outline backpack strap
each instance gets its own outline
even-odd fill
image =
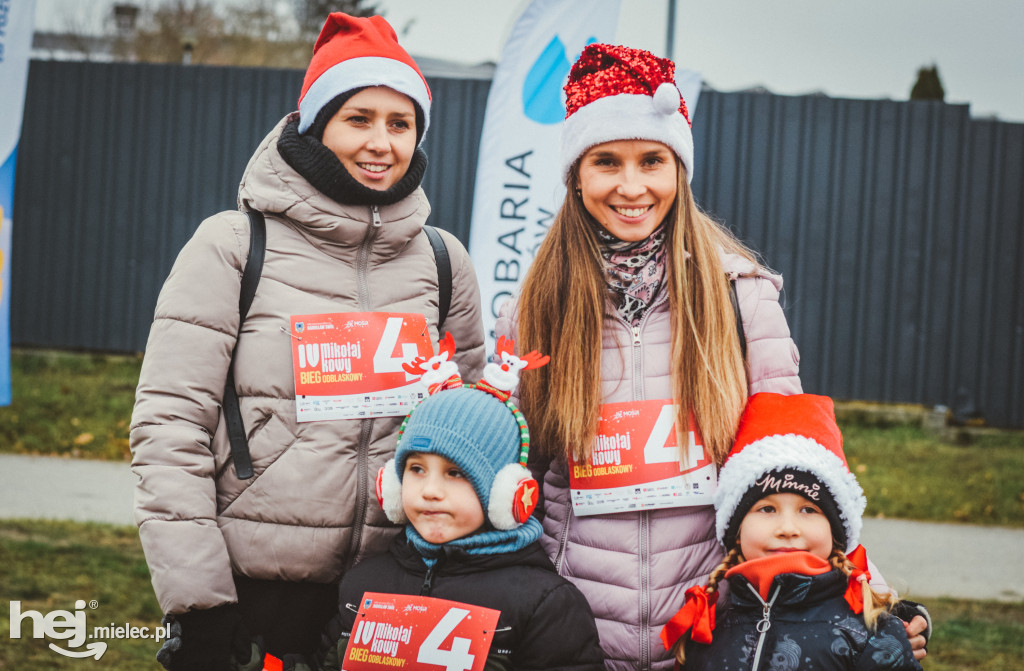
[[[730,279],[730,297],[735,316],[736,328],[743,358],[746,362],[747,352],[747,342],[739,305],[735,279]]]
[[[438,304],[439,308],[438,325],[438,333],[442,333],[442,327],[450,308],[452,293],[452,272],[449,254],[442,236],[434,226],[424,225],[423,229],[429,240],[434,253],[437,268],[439,295]]]
[[[222,405],[236,476],[243,480],[253,478],[254,471],[233,377],[234,349],[226,380]],[[248,214],[250,225],[250,242],[249,255],[242,275],[239,302],[239,332],[254,298],[262,272],[265,254],[266,240],[265,218],[261,212],[251,210]],[[444,322],[450,308],[452,292],[452,275],[450,259],[447,248],[441,235],[434,227],[425,224],[424,229],[433,250],[437,267],[439,292],[439,310],[438,331]]]
[[[233,347],[231,362],[228,369],[222,405],[236,476],[243,480],[253,478],[254,472],[234,381],[233,368],[235,351]],[[257,211],[249,211],[250,237],[249,254],[242,274],[239,301],[239,334],[251,307],[262,272],[265,254],[266,240],[265,220],[263,214]]]

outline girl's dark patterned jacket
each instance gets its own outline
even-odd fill
[[[775,576],[766,601],[744,576],[730,576],[727,603],[720,603],[712,642],[706,645],[690,641],[686,648],[686,671],[709,669],[720,671],[815,671],[826,670],[863,671],[879,669],[921,671],[921,666],[914,658],[902,621],[891,615],[880,615],[875,634],[868,631],[862,616],[853,614],[844,597],[848,580],[838,569],[816,576],[787,573]]]

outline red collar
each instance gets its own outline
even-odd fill
[[[833,568],[828,562],[808,552],[802,551],[797,551],[778,554],[746,561],[728,570],[726,574],[726,578],[736,575],[742,575],[757,589],[763,599],[767,599],[773,579],[779,574],[792,573],[811,576],[827,573]]]

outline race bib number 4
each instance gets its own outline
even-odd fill
[[[426,394],[426,390],[416,377],[403,370],[402,363],[418,356],[431,357],[433,352],[425,317],[420,314],[390,313],[334,313],[291,317],[292,352],[298,421],[345,419],[406,415]]]
[[[670,399],[604,404],[596,438],[589,457],[583,462],[569,461],[571,496],[574,513],[581,516],[629,511],[710,504],[717,480],[717,470],[704,451],[699,434],[691,418],[689,429],[684,435],[687,439],[685,468],[681,459],[681,450],[677,444],[675,422],[676,408]]]
[[[367,592],[363,598],[342,664],[343,671],[355,671],[388,668],[440,671],[479,671],[484,667],[500,611],[441,599]]]

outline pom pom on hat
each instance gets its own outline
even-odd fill
[[[640,49],[604,44],[591,44],[586,47],[572,68],[565,88],[567,114],[562,130],[560,159],[563,181],[567,182],[572,165],[592,146],[615,140],[648,140],[660,142],[671,148],[683,163],[688,181],[692,181],[694,149],[688,110],[675,83],[675,66],[673,62]]]
[[[655,92],[653,102],[656,111],[663,115],[670,115],[676,112],[679,107],[681,100],[681,94],[675,85],[666,82],[659,85]]]
[[[298,104],[300,118],[298,130],[304,134],[313,123],[319,111],[338,96],[353,90],[373,86],[385,86],[408,96],[417,106],[423,117],[423,130],[417,129],[417,137],[421,140],[429,125],[431,97],[427,83],[415,62],[399,44],[394,30],[382,16],[356,17],[335,11],[328,16],[314,48],[314,53],[306,72]]]
[[[854,475],[849,471],[842,446],[842,436],[835,422],[833,401],[828,397],[805,394],[788,396],[770,393],[759,393],[749,398],[732,450],[720,472],[714,497],[717,539],[728,549],[734,546],[742,519],[757,500],[772,493],[796,493],[816,501],[829,519],[835,539],[849,552],[858,545],[866,499]]]

